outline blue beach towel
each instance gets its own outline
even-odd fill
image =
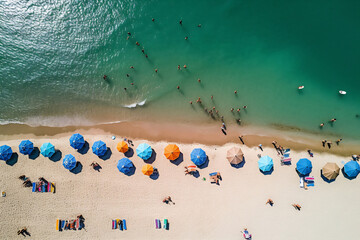
[[[32,184],[32,192],[35,192],[36,190],[36,183],[34,181]]]

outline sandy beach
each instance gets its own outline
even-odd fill
[[[351,158],[321,153],[316,153],[312,159],[313,169],[311,175],[315,177],[315,187],[309,187],[307,191],[299,187],[299,178],[295,170],[296,160],[308,156],[306,151],[290,151],[294,163],[290,166],[280,166],[280,158],[273,148],[265,147],[263,153],[256,147],[248,147],[240,144],[230,143],[224,145],[178,144],[183,155],[183,159],[175,164],[166,159],[163,154],[163,149],[168,143],[164,141],[153,142],[134,138],[134,152],[139,143],[148,142],[156,153],[155,161],[151,164],[159,170],[159,177],[154,180],[142,174],[141,167],[146,163],[134,154],[131,158],[136,168],[135,175],[126,176],[118,171],[115,164],[125,155],[116,150],[116,145],[122,138],[119,136],[113,141],[110,134],[97,132],[93,134],[83,134],[90,147],[97,140],[103,140],[112,151],[111,157],[106,160],[100,159],[89,150],[86,154],[80,154],[70,147],[69,142],[70,133],[48,137],[28,135],[29,139],[38,147],[45,142],[52,142],[61,153],[62,158],[67,154],[72,153],[82,165],[81,171],[76,174],[70,172],[62,166],[62,160],[53,161],[41,155],[33,160],[19,153],[17,161],[9,165],[1,160],[0,190],[5,191],[7,196],[1,199],[0,239],[24,238],[17,235],[17,231],[26,226],[33,239],[177,239],[243,239],[240,232],[245,226],[253,235],[253,239],[267,240],[304,239],[357,239],[357,232],[351,230],[357,227],[356,214],[359,210],[360,193],[355,190],[358,184],[358,179],[348,180],[341,173],[333,183],[324,182],[320,175],[320,169],[328,162],[335,162],[341,167]],[[208,166],[199,170],[200,177],[184,176],[184,167],[191,164],[190,153],[194,147],[202,147],[206,152],[209,159]],[[56,184],[56,193],[32,193],[30,188],[24,188],[18,177],[23,174],[35,182],[40,176]],[[56,219],[71,219],[81,214],[85,217],[85,229],[78,231],[64,231],[60,232],[55,230]],[[235,145],[242,148],[245,156],[245,164],[240,168],[233,168],[226,159],[226,151]],[[268,155],[274,159],[274,170],[271,175],[265,175],[260,172],[257,165],[257,154]],[[127,219],[128,231],[111,230],[111,220],[116,218]],[[13,151],[18,152],[19,136],[0,141],[0,145],[6,144],[12,147]],[[170,230],[155,229],[154,219],[169,219]],[[209,182],[209,173],[218,171],[223,176],[219,186]],[[171,196],[176,205],[167,205],[161,202],[165,196]],[[98,173],[88,165],[94,161],[98,162],[102,168]],[[301,211],[296,211],[290,204],[297,203],[302,206]],[[274,207],[265,204],[268,198],[274,200]],[[22,135],[21,139],[28,138]]]

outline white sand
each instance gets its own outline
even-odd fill
[[[178,167],[164,158],[163,150],[167,142],[149,143],[157,153],[156,159],[153,165],[159,170],[160,176],[156,181],[142,174],[141,169],[144,162],[134,154],[131,158],[137,168],[135,174],[129,177],[119,172],[116,167],[117,161],[124,156],[115,149],[120,137],[113,141],[109,135],[86,135],[85,139],[91,144],[97,140],[104,140],[112,150],[112,157],[104,162],[93,154],[90,148],[87,154],[81,155],[69,146],[69,136],[49,139],[31,139],[38,148],[43,143],[49,141],[62,151],[62,157],[69,153],[73,154],[84,167],[79,174],[72,174],[62,166],[62,160],[54,162],[40,155],[35,161],[19,153],[17,164],[10,166],[0,160],[0,190],[6,191],[7,196],[0,199],[0,239],[24,238],[17,235],[17,230],[27,227],[32,239],[201,239],[243,239],[239,231],[246,227],[253,235],[253,239],[267,240],[326,239],[359,239],[357,230],[360,196],[358,179],[348,180],[341,173],[335,182],[328,184],[320,178],[320,169],[328,161],[335,162],[341,167],[350,159],[324,154],[317,154],[312,158],[315,186],[305,190],[299,188],[299,178],[295,170],[296,161],[300,158],[308,156],[306,152],[299,153],[291,152],[293,166],[280,166],[279,158],[274,149],[266,148],[263,152],[240,145],[245,155],[246,161],[245,165],[238,169],[231,167],[225,157],[227,151],[234,143],[223,146],[179,145],[185,159]],[[200,177],[184,176],[184,166],[192,164],[190,160],[190,152],[195,147],[202,147],[210,159],[208,167],[200,170]],[[33,181],[41,177],[56,183],[56,193],[32,193],[30,188],[22,188],[22,181],[17,178],[23,173]],[[56,218],[65,219],[75,218],[79,213],[85,217],[85,230],[59,232],[55,230]],[[257,153],[271,156],[274,161],[274,172],[270,175],[260,174],[257,164]],[[111,220],[116,218],[126,218],[128,231],[111,230]],[[155,229],[154,218],[169,219],[170,230]],[[209,183],[208,173],[220,171],[223,179],[218,186]],[[9,144],[17,153],[20,140],[0,141],[0,145]],[[94,171],[89,165],[92,161],[97,161],[102,167],[101,173]],[[176,205],[167,205],[161,202],[169,194]],[[291,203],[299,203],[302,207],[301,212],[294,210]],[[268,198],[272,198],[276,204],[272,207],[264,204]],[[139,143],[147,141],[134,141],[135,149]],[[208,178],[203,182],[202,177]]]

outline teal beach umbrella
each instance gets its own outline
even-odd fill
[[[41,154],[45,157],[50,157],[55,153],[55,149],[54,145],[53,145],[50,143],[44,143],[40,148]]]
[[[268,156],[264,156],[262,157],[258,160],[258,164],[259,168],[262,172],[266,172],[270,171],[273,167],[273,159]]]
[[[151,147],[151,146],[146,143],[143,143],[139,145],[136,149],[137,156],[144,160],[148,160],[151,156],[153,151]]]

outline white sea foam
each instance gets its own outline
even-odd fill
[[[0,120],[0,125],[19,124],[27,125],[33,127],[38,127],[42,126],[47,127],[59,127],[80,126],[84,126],[105,125],[114,124],[122,122],[122,121],[97,122],[88,119],[88,118],[77,116],[78,117],[62,116],[54,116],[46,117],[38,116],[36,117],[30,117],[23,121],[12,121]]]
[[[123,105],[123,107],[130,108],[136,108],[137,106],[141,106],[145,105],[146,101],[146,99],[140,102],[127,105]]]

